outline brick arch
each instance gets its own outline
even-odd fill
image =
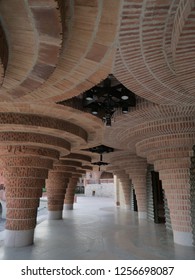
[[[0,7],[1,13],[8,38],[9,50],[11,55],[9,59],[6,76],[3,85],[3,89],[9,93],[10,97],[14,99],[40,87],[49,77],[54,70],[56,66],[58,59],[62,41],[61,35],[60,12],[59,13],[57,2],[53,0],[45,1],[19,1],[9,0],[7,1],[1,1]]]
[[[194,15],[194,1],[173,1],[169,0],[160,2],[156,0],[152,2],[148,0],[141,2],[133,1],[129,2],[127,0],[123,2],[122,17],[119,35],[119,47],[116,56],[113,73],[119,81],[138,95],[158,104],[173,104],[188,105],[195,104],[194,86],[188,81],[194,80],[194,56],[193,51],[190,47],[194,40],[194,23],[193,19]],[[181,6],[184,4],[187,6],[186,10]],[[181,76],[184,81],[181,82]],[[177,43],[174,46],[173,42]],[[184,50],[186,55],[184,56]],[[172,37],[177,36],[177,38]]]
[[[62,50],[57,68],[45,84],[39,89],[26,96],[20,98],[21,101],[28,101],[40,99],[52,101],[61,101],[78,95],[82,92],[90,88],[101,81],[110,73],[112,73],[112,67],[113,59],[115,54],[117,38],[117,30],[120,18],[119,14],[120,8],[120,1],[114,1],[110,0],[104,1],[91,0],[93,1],[71,1],[71,6],[66,5],[65,9],[73,9],[72,15],[67,20],[72,31],[65,34],[69,37],[64,38],[65,42]]]

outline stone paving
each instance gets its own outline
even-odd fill
[[[146,220],[140,221],[136,212],[119,208],[114,205],[114,201],[109,198],[87,197],[78,197],[77,203],[75,203],[73,211],[64,211],[63,216],[63,220],[46,220],[46,208],[42,208],[39,217],[44,220],[37,225],[35,232],[34,245],[21,248],[7,248],[0,244],[0,259],[48,260],[119,260],[173,260],[178,259],[182,260],[187,259],[195,260],[195,248],[174,244],[172,235],[167,233],[165,225],[161,224],[155,224]]]

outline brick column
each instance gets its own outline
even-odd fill
[[[173,155],[173,158],[169,158],[162,160],[156,160],[154,165],[155,169],[159,171],[159,177],[162,181],[163,188],[164,188],[170,213],[171,222],[173,230],[174,240],[177,243],[184,245],[192,245],[192,232],[190,210],[191,212],[190,193],[190,183],[189,179],[190,173],[190,162],[189,151],[187,151],[186,157],[180,157],[176,158],[174,157],[175,153],[180,153],[179,148],[177,152],[174,148],[174,151],[169,151],[169,156]]]
[[[76,185],[77,187],[78,177],[76,176],[71,178],[70,178],[68,186],[66,192],[64,202],[64,210],[73,210],[74,199],[75,191]]]
[[[190,185],[189,181],[190,167],[190,157],[192,153],[192,146],[195,139],[189,135],[180,134],[174,135],[160,136],[144,140],[137,144],[136,146],[138,153],[147,155],[148,161],[154,164],[155,171],[159,171],[159,176],[162,181],[162,185],[165,193],[170,211],[171,222],[173,231],[174,242],[180,244],[188,246],[192,246],[192,231],[190,211],[191,207],[190,196]]]
[[[42,189],[45,184],[45,180],[48,175],[48,169],[52,168],[54,158],[58,158],[59,154],[57,151],[42,148],[18,146],[10,146],[8,147],[0,147],[0,154],[1,158],[0,162],[3,169],[6,196],[7,212],[5,229],[6,227],[5,245],[11,247],[18,247],[30,245],[33,243],[35,225],[36,227],[37,208],[39,205],[39,199],[42,194]]]
[[[48,202],[48,219],[52,220],[61,219],[62,219],[63,210],[64,198],[68,184],[69,181],[72,175],[72,172],[76,170],[75,169],[74,167],[68,167],[64,165],[63,161],[57,161],[59,162],[55,162],[53,169],[49,171],[48,178],[46,181],[47,196]]]
[[[114,181],[115,195],[115,202],[116,206],[120,206],[120,202],[119,189],[119,182],[117,181],[119,181],[116,175],[114,175]]]
[[[131,205],[130,204],[131,199],[130,184],[130,180],[128,175],[124,177],[120,179],[120,180],[122,187],[124,195],[124,203],[125,201],[124,208],[126,209],[130,209]]]
[[[138,218],[141,219],[146,219],[147,217],[147,202],[146,183],[147,163],[146,159],[139,157],[135,154],[130,154],[126,155],[120,155],[114,158],[112,162],[118,162],[119,167],[125,170],[126,174],[128,174],[130,179],[131,179],[134,186],[135,191],[137,200],[138,210]],[[130,195],[129,193],[129,197],[130,199]],[[130,192],[130,187],[129,190]]]
[[[134,186],[137,202],[138,208],[138,218],[141,219],[146,219],[147,217],[147,201],[146,182],[147,164],[146,160],[135,155],[130,157],[129,161],[128,166],[126,169],[126,171],[129,175],[132,180],[132,182]]]
[[[123,192],[124,200],[123,204],[120,196],[120,205],[127,209],[130,209],[131,194],[130,189],[130,180],[128,174],[126,174],[124,170],[118,170],[120,171],[116,171],[112,172],[117,176],[117,178],[119,181],[119,188],[121,187]]]
[[[49,175],[47,180],[46,181],[47,196],[48,202],[48,219],[51,220],[55,220],[62,219],[63,202],[68,182],[71,175],[70,173],[58,172],[49,171]]]

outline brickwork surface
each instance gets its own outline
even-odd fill
[[[65,194],[65,203],[72,204],[75,185],[79,178],[85,176],[86,170],[98,170],[90,163],[99,160],[99,155],[85,150],[102,144],[115,148],[114,153],[104,154],[104,161],[109,163],[108,170],[117,176],[121,199],[125,205],[130,205],[132,191],[130,185],[134,184],[138,205],[138,211],[147,213],[148,203],[146,184],[147,164],[153,164],[155,170],[159,172],[170,216],[170,228],[178,232],[194,233],[194,221],[193,206],[194,202],[193,183],[193,166],[192,148],[195,143],[195,75],[195,4],[194,0],[173,1],[149,0],[107,0],[93,1],[31,0],[26,1],[0,0],[0,161],[0,173],[5,188],[8,209],[6,227],[15,230],[34,228],[39,196],[47,178],[47,184],[50,209],[62,209],[62,203]],[[129,108],[129,112],[124,115],[119,108],[114,114],[111,127],[106,127],[100,118],[78,109],[57,104],[60,102],[79,95],[105,79],[111,73],[136,95],[136,106]],[[101,166],[102,170],[106,170],[106,166]]]

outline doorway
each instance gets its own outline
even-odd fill
[[[160,179],[159,178],[159,173],[154,171],[151,171],[152,181],[153,200],[154,210],[154,222],[157,223],[165,223],[165,211],[164,200],[164,196],[162,187],[162,183]]]

